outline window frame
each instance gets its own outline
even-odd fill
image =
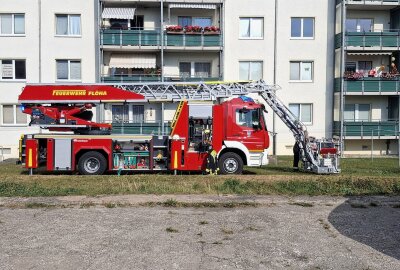
[[[375,19],[373,18],[346,18],[345,25],[346,25],[348,19],[349,20],[355,20],[356,22],[356,33],[362,33],[365,31],[361,31],[361,27],[360,22],[362,20],[371,20],[371,26],[370,31],[367,32],[371,33],[369,32],[374,32],[375,28]],[[346,33],[347,32],[355,32],[353,31],[348,31],[346,26]]]
[[[290,106],[293,105],[298,105],[299,107],[299,117],[295,116],[297,117],[299,121],[301,121],[304,125],[309,126],[313,125],[313,120],[314,112],[313,114],[314,104],[312,103],[289,103],[288,108],[289,106],[289,110],[292,112],[293,116],[295,114],[290,110]],[[305,105],[310,105],[311,109],[310,110],[310,116],[311,120],[310,122],[306,122],[302,121],[301,112],[301,107]]]
[[[248,77],[247,81],[257,81],[251,79],[250,76],[252,69],[251,70],[252,63],[261,63],[261,79],[265,78],[264,77],[264,61],[262,60],[239,60],[239,79],[240,77],[240,64],[243,63],[248,63],[249,65],[248,74],[247,78]]]
[[[294,83],[313,83],[314,81],[314,61],[312,60],[290,60],[289,63],[289,82]],[[311,80],[303,80],[301,79],[302,75],[302,67],[303,63],[311,63]],[[290,78],[290,74],[291,66],[292,63],[298,63],[300,64],[299,68],[300,72],[299,75],[299,79],[293,80]]]
[[[195,64],[198,63],[205,63],[210,65],[210,68],[209,77],[206,78],[211,78],[213,73],[212,74],[213,67],[213,63],[210,59],[210,61],[203,60],[205,61],[187,61],[183,60],[178,62],[178,69],[179,77],[181,77],[181,73],[180,66],[181,63],[190,63],[190,76],[185,78],[196,78]]]
[[[77,13],[55,13],[55,19],[54,23],[55,37],[65,37],[78,38],[82,37],[82,15]],[[80,30],[80,34],[78,35],[73,35],[69,33],[70,27],[70,17],[72,16],[79,16],[80,18],[80,26],[79,24]],[[57,17],[60,16],[67,16],[67,35],[57,34]]]
[[[26,122],[24,123],[17,123],[17,111],[21,105],[17,104],[0,104],[0,126],[28,126],[29,124],[28,115],[24,115],[26,116]],[[3,118],[4,114],[3,108],[4,110],[4,106],[13,106],[13,123],[3,123],[4,119]]]
[[[26,82],[27,78],[26,80],[27,75],[26,60],[27,59],[0,59],[0,82]],[[12,61],[13,71],[13,77],[9,79],[3,79],[2,76],[2,62],[5,60],[7,60]],[[15,61],[25,61],[25,79],[16,79],[16,74]]]
[[[262,40],[264,39],[264,35],[265,25],[264,26],[265,21],[263,16],[256,16],[252,17],[246,16],[240,16],[239,19],[239,40]],[[262,24],[261,37],[252,37],[251,34],[251,21],[254,19],[262,19]],[[248,19],[249,21],[250,33],[248,37],[241,36],[240,29],[240,23],[242,19]]]
[[[82,82],[82,60],[80,59],[57,59],[55,60],[56,82]],[[58,79],[58,75],[57,64],[58,61],[67,61],[68,65],[68,79]],[[71,62],[75,62],[73,61],[79,61],[80,63],[80,79],[72,79],[70,78],[71,74]]]
[[[347,103],[349,104],[345,104],[343,113],[344,115],[345,111],[346,105],[354,105],[354,119],[347,119],[343,118],[345,122],[371,122],[372,120],[372,104],[370,103]],[[364,120],[360,119],[359,114],[360,110],[359,109],[360,105],[367,105],[369,106],[368,115],[368,120]]]
[[[0,13],[0,37],[9,36],[22,37],[26,36],[26,28],[25,13]],[[11,23],[12,33],[4,34],[1,31],[1,16],[3,16],[4,15],[11,15],[12,17]],[[15,15],[23,15],[24,19],[24,33],[20,34],[16,34],[15,31]]]
[[[300,32],[301,30],[301,36],[299,37],[293,37],[291,33],[290,34],[290,39],[293,40],[315,40],[315,17],[291,17],[291,19],[290,26],[292,22],[292,19],[300,19],[301,21]],[[304,19],[312,19],[313,21],[313,36],[311,37],[304,37]],[[291,32],[292,32],[292,28],[290,28],[290,32]]]

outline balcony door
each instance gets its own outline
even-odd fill
[[[371,121],[371,105],[369,104],[346,104],[345,106],[344,117],[344,121],[354,122],[365,121]]]

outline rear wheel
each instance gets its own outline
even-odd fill
[[[95,151],[91,151],[82,155],[79,160],[78,165],[78,169],[80,173],[80,174],[87,175],[100,175],[104,173],[107,168],[107,161],[104,156],[100,153]]]
[[[227,152],[222,155],[219,159],[218,164],[219,162],[219,170],[221,174],[241,174],[243,170],[243,161],[241,157],[237,154],[232,152]]]

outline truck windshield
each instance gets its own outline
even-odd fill
[[[236,122],[239,126],[252,128],[256,129],[260,127],[260,123],[259,110],[257,109],[250,110],[248,109],[237,109],[236,112]]]

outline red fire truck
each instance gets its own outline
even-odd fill
[[[224,174],[240,174],[245,166],[260,166],[268,164],[267,151],[269,147],[269,136],[264,115],[265,109],[264,105],[245,95],[258,93],[293,133],[295,139],[299,146],[304,170],[323,174],[339,172],[338,152],[333,140],[313,140],[308,137],[304,126],[275,95],[276,88],[261,81],[248,83],[183,83],[125,84],[109,85],[102,84],[90,85],[27,85],[19,97],[24,112],[31,116],[31,126],[39,126],[49,132],[24,135],[20,142],[20,158],[25,167],[31,170],[44,166],[47,171],[78,171],[82,174],[91,175],[102,174],[107,171],[200,171]],[[108,124],[92,122],[92,107],[99,103],[118,102],[146,102],[155,100],[161,102],[179,101],[171,126],[170,134],[161,134],[156,132],[118,135],[112,133],[112,126]],[[214,100],[214,105],[191,104],[193,100]]]

